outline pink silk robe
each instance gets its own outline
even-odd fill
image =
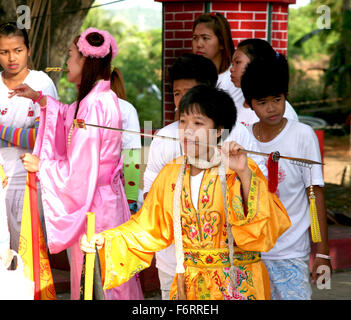
[[[72,246],[71,267],[71,299],[79,299],[80,279],[83,257],[79,247],[79,239],[86,231],[86,212],[95,212],[96,233],[118,226],[131,218],[123,187],[122,176],[123,162],[121,156],[121,150],[122,136],[119,132],[87,126],[87,130],[74,128],[71,135],[70,144],[68,142],[71,128],[77,104],[67,105],[63,104],[47,96],[48,101],[47,106],[41,109],[40,124],[34,152],[40,159],[38,178],[40,179],[49,253],[55,254]],[[110,89],[110,81],[99,81],[92,90],[81,102],[77,118],[82,119],[87,123],[122,128],[122,118],[116,95]],[[135,277],[125,284],[106,292],[106,299],[144,299],[139,280]]]

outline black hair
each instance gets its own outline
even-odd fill
[[[86,57],[83,67],[82,72],[82,76],[81,83],[79,87],[77,102],[77,108],[75,114],[75,119],[77,115],[80,103],[84,98],[88,95],[95,85],[96,81],[101,79],[106,80],[110,80],[111,75],[111,71],[112,47],[106,56],[102,58]],[[104,39],[102,35],[97,32],[92,32],[86,36],[86,39],[91,46],[98,47],[104,43]],[[78,36],[74,39],[73,43],[77,46],[80,36]]]
[[[3,36],[18,36],[23,38],[24,39],[24,43],[28,50],[30,47],[28,34],[25,28],[18,28],[16,23],[14,22],[7,22],[0,25],[0,37]]]
[[[182,98],[179,105],[180,115],[183,113],[201,113],[214,121],[215,129],[222,127],[229,134],[236,122],[237,116],[237,111],[233,100],[229,94],[222,90],[217,88],[204,85],[199,85],[190,89]],[[225,139],[224,135],[222,138]]]
[[[185,53],[176,59],[174,63],[168,70],[169,79],[172,83],[176,80],[185,79],[194,79],[197,83],[202,84],[213,87],[215,87],[217,83],[218,77],[217,70],[215,64],[211,60],[200,55],[189,53]]]
[[[276,53],[274,57],[264,60],[265,61],[259,59],[249,63],[241,79],[241,88],[246,101],[252,107],[252,98],[257,100],[271,96],[278,96],[282,94],[287,98],[289,83],[289,70],[288,63],[284,55]]]
[[[254,39],[248,39],[241,41],[238,45],[237,49],[241,50],[247,55],[251,62],[258,59],[260,60],[264,60],[269,59],[275,56],[276,54],[275,50],[273,48],[270,44],[270,43],[262,39],[252,38]]]

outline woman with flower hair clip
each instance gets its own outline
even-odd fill
[[[124,223],[131,217],[121,178],[123,165],[121,154],[122,134],[95,128],[85,130],[75,129],[73,121],[78,118],[98,125],[122,128],[122,118],[117,96],[110,88],[111,62],[118,52],[116,41],[107,31],[89,28],[74,40],[69,49],[69,58],[67,62],[68,80],[78,87],[78,100],[71,105],[66,105],[31,89],[26,85],[21,85],[15,88],[12,94],[32,99],[41,105],[40,123],[37,141],[33,154],[21,154],[23,165],[27,171],[36,172],[42,188],[42,197],[49,249],[51,253],[57,253],[72,246],[71,265],[71,299],[79,299],[80,284],[83,256],[79,248],[79,239],[86,229],[86,212],[95,212],[97,233]],[[140,282],[133,276],[128,282],[114,289],[105,291],[106,299],[143,299]]]

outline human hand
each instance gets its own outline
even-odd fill
[[[220,150],[222,158],[222,160],[226,166],[227,167],[234,171],[238,173],[239,176],[244,173],[249,171],[247,157],[247,155],[239,150],[244,148],[243,147],[234,141],[227,142],[229,141],[225,142],[224,142]]]
[[[88,242],[86,234],[84,234],[80,241],[80,248],[83,253],[95,253],[95,244],[99,251],[102,247],[103,247],[105,239],[104,238],[101,234],[96,234],[92,237],[90,242]]]
[[[30,87],[26,84],[20,84],[14,88],[12,92],[9,92],[9,98],[11,98],[16,95],[22,97],[24,97],[30,99],[35,100],[39,98],[40,94],[39,92],[35,91]]]
[[[6,269],[7,268],[10,266],[10,265],[13,258],[13,254],[10,248],[3,253],[0,252],[0,263],[2,263]]]
[[[5,177],[2,181],[2,187],[3,189],[7,186],[8,182],[8,177]]]
[[[24,167],[26,171],[31,172],[38,172],[39,170],[39,168],[40,158],[35,155],[29,153],[25,153],[20,155],[20,160],[21,158]]]

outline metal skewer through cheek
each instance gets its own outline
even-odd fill
[[[175,141],[176,142],[180,142],[180,139],[172,137],[143,133],[135,131],[117,128],[101,126],[99,125],[85,123],[84,119],[74,119],[74,127],[79,128],[86,129],[86,125],[87,126],[105,129],[117,131],[124,133],[140,135],[146,137],[157,138]],[[324,163],[319,162],[307,159],[283,156],[277,151],[273,153],[273,161],[278,162],[280,158],[290,160],[292,164],[307,167],[311,165],[324,165]],[[241,152],[248,154],[252,154],[267,157],[271,154],[266,153],[248,150],[244,149],[240,149],[240,153]],[[213,145],[201,142],[196,142],[196,144],[208,147],[212,147],[214,148],[221,149],[221,145]]]
[[[66,72],[69,70],[59,67],[47,67],[46,69],[45,67],[45,72]]]

